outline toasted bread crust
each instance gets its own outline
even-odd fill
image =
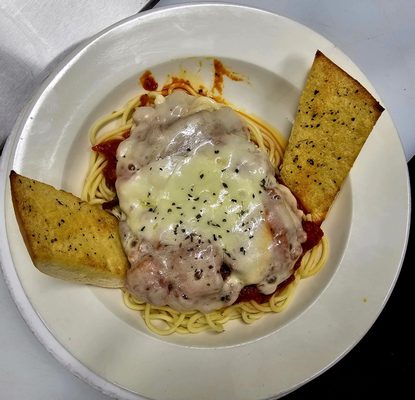
[[[318,50],[301,96],[298,109],[280,171],[280,179],[294,194],[299,200],[306,212],[310,213],[313,221],[320,223],[325,219],[326,215],[365,142],[384,109],[363,86]]]
[[[99,205],[90,205],[71,194],[35,180],[20,175],[11,170],[10,177],[12,200],[18,224],[27,248],[34,264],[39,270],[48,275],[58,278],[81,283],[105,287],[123,287],[127,268],[129,264],[122,248],[119,235],[117,219],[105,211]]]

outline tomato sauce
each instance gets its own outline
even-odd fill
[[[150,106],[155,103],[154,102],[152,98],[147,94],[142,94],[144,95],[141,95],[139,100],[140,102],[140,107],[149,106]]]
[[[224,75],[233,81],[241,81],[245,79],[242,76],[226,68],[220,60],[214,58],[213,62],[214,70],[214,80],[212,88],[212,97],[216,100],[220,102],[224,102],[222,97],[223,93],[224,81]]]
[[[151,72],[151,71],[148,70],[144,72],[140,78],[140,82],[142,86],[145,90],[152,91],[153,91],[157,90],[158,86],[158,84],[155,79]]]
[[[302,245],[303,250],[303,254],[307,251],[311,249],[319,243],[324,234],[319,225],[311,221],[303,221],[302,223],[304,231],[307,233],[307,239]],[[236,303],[252,301],[255,301],[259,304],[265,303],[270,299],[273,294],[266,295],[260,292],[258,288],[254,285],[250,285],[243,287],[236,302]],[[294,280],[294,274],[287,279],[283,282],[279,284],[274,294],[275,293],[283,289],[290,283]],[[302,255],[297,261],[294,267],[294,271],[300,267],[301,263]]]
[[[116,154],[119,144],[126,138],[130,136],[130,130],[128,130],[123,133],[123,139],[114,139],[108,140],[93,146],[92,150],[104,156],[107,161],[107,163],[103,170],[103,174],[105,178],[106,183],[108,187],[114,190],[115,189],[116,173],[116,167],[117,163]]]
[[[302,224],[303,228],[307,235],[307,241],[302,244],[303,252],[305,252],[311,249],[319,243],[324,234],[322,230],[318,224],[314,222],[310,221],[303,221]]]

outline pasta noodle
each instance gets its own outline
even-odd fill
[[[253,323],[268,313],[278,313],[284,310],[292,299],[297,286],[300,280],[317,274],[324,265],[328,255],[328,243],[324,235],[319,244],[304,254],[300,266],[295,272],[292,281],[275,292],[266,303],[259,304],[253,300],[246,302],[234,304],[208,314],[204,314],[198,311],[186,312],[178,312],[167,306],[160,307],[151,305],[133,297],[130,293],[124,290],[123,297],[125,305],[129,308],[140,312],[148,329],[159,335],[169,335],[173,333],[190,334],[206,331],[222,332],[226,323],[232,320],[240,320],[247,324]],[[89,137],[92,147],[110,140],[123,140],[133,126],[132,115],[136,107],[140,105],[140,95],[129,101],[125,107],[101,118],[90,129]],[[285,141],[278,131],[256,118],[240,110],[234,108],[245,120],[249,128],[250,138],[257,146],[268,154],[272,164],[276,169],[280,165],[285,147]],[[115,191],[107,185],[103,171],[108,162],[104,156],[92,150],[87,174],[82,193],[82,199],[94,204],[102,204],[112,200],[115,196]],[[149,92],[148,96],[157,104],[163,101],[163,97],[177,89],[181,89],[192,95],[200,97],[197,111],[205,109],[207,104],[216,104],[215,100],[201,95],[186,82],[178,81],[171,84],[160,92]],[[113,214],[118,215],[117,211]]]

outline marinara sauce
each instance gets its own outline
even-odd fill
[[[105,178],[106,183],[108,187],[114,190],[115,189],[116,175],[116,167],[117,163],[116,154],[119,144],[128,137],[130,136],[130,130],[127,130],[122,134],[123,138],[121,139],[111,139],[98,144],[93,146],[92,150],[104,156],[107,161],[107,163],[103,170],[103,174]]]
[[[303,221],[302,226],[307,235],[306,241],[302,244],[303,254],[307,251],[311,249],[319,243],[324,234],[322,230],[318,224],[314,222],[310,221]],[[272,294],[267,295],[260,292],[256,285],[249,285],[242,288],[242,289],[236,303],[243,302],[251,301],[251,300],[255,301],[259,304],[267,302],[271,298]],[[294,273],[291,276],[277,286],[276,293],[284,288],[294,280]],[[294,267],[294,271],[298,269],[301,265],[302,255],[297,261]]]

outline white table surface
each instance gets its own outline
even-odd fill
[[[413,127],[415,104],[415,0],[334,0],[239,0],[238,3],[265,9],[293,19],[309,27],[329,39],[355,62],[376,88],[382,103],[391,115],[399,133],[407,161],[415,155],[415,132]],[[146,1],[128,0],[117,2],[109,0],[96,0],[87,2],[63,1],[22,1],[2,0],[0,7],[0,139],[4,139],[15,121],[10,111],[21,108],[53,65],[76,44],[107,26],[138,11]],[[4,281],[0,280],[0,398],[9,400],[80,399],[107,399],[109,398],[72,375],[49,354],[37,340],[24,322],[11,298]],[[29,40],[34,31],[45,40],[37,43],[42,49],[41,53],[35,51]],[[23,47],[15,48],[10,40],[10,32],[20,36]],[[160,0],[156,8],[185,2],[170,0]],[[64,29],[65,35],[61,32],[60,41],[54,38],[54,29]],[[187,3],[197,3],[201,1],[187,1]],[[226,3],[235,3],[236,1],[222,1]],[[52,12],[56,18],[50,19]]]

